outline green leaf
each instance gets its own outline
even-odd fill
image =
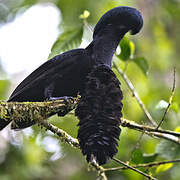
[[[142,57],[136,57],[138,58],[133,58],[132,61],[133,62],[141,69],[143,73],[147,76],[149,68],[149,67],[148,63],[146,59]]]
[[[135,50],[135,47],[133,42],[131,41],[125,36],[121,41],[120,43],[120,47],[121,51],[119,55],[118,56],[121,60],[126,61],[129,59],[130,59],[131,55],[133,55]]]
[[[135,46],[133,42],[131,40],[129,43],[131,54],[131,56],[133,56],[135,52]]]
[[[51,52],[48,58],[49,59],[50,59],[59,54],[65,51],[67,51],[73,49],[78,48],[81,43],[82,39],[83,31],[83,27],[79,27],[81,28],[77,28],[72,30],[68,30],[62,33],[59,37],[54,44],[51,49]]]
[[[159,165],[156,169],[156,173],[158,173],[166,171],[173,166],[173,163],[168,163],[170,164]]]
[[[155,154],[143,154],[143,155],[144,162],[142,163],[147,163],[154,162],[158,155],[159,154],[153,153]]]
[[[170,159],[180,158],[180,148],[179,144],[176,144],[176,143],[165,140],[163,140],[157,145],[156,149],[156,153],[162,157],[167,159],[172,160]]]
[[[180,126],[177,126],[175,130],[175,132],[180,132]]]
[[[136,149],[132,154],[131,162],[136,163],[134,164],[146,163],[153,162],[156,158],[158,155],[159,154],[154,153],[156,154],[143,154],[141,150],[140,149]]]
[[[143,155],[140,149],[136,149],[132,154],[132,156],[131,160],[133,163],[138,164],[143,163]]]

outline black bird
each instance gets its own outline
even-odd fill
[[[115,77],[111,71],[112,67],[112,57],[119,43],[126,33],[130,31],[132,35],[138,33],[141,29],[143,25],[143,20],[139,11],[134,8],[124,6],[120,6],[112,9],[105,13],[100,19],[95,27],[93,35],[93,41],[84,49],[77,49],[71,50],[56,56],[43,64],[22,81],[16,88],[9,98],[8,102],[19,102],[28,101],[33,102],[58,99],[67,96],[76,97],[78,93],[82,94],[82,100],[87,93],[84,91],[91,87],[92,82],[94,82],[93,77],[95,81],[100,83],[101,89],[108,84],[103,80],[101,78],[98,72],[102,72],[106,76],[109,72],[108,80]],[[98,163],[101,164],[105,163],[108,158],[100,158],[101,155],[97,153],[86,152],[83,148],[88,148],[80,144],[83,154],[87,155],[88,162],[94,156]],[[28,127],[36,123],[35,121],[29,120],[25,122],[21,122],[17,125],[19,129]],[[81,102],[76,111],[76,115],[81,119],[79,124],[81,132],[83,130],[81,126],[82,122],[82,115],[80,111],[83,103]],[[0,119],[0,131],[11,122],[11,119],[7,120]],[[104,156],[112,157],[116,153],[116,149],[110,156],[104,151]],[[117,83],[115,79],[113,87],[117,88]],[[120,129],[118,133],[114,135],[117,139],[120,133]],[[77,137],[81,143],[81,134]],[[107,139],[107,147],[108,145],[108,140],[106,135],[104,143]],[[99,145],[102,143],[98,140]],[[97,78],[94,77],[98,74]],[[64,114],[59,114],[60,116]]]

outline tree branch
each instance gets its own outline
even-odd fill
[[[124,165],[126,169],[130,169],[142,175],[151,180],[155,180],[157,179],[139,170],[134,167],[131,166],[126,163],[122,162],[124,161],[118,160],[120,159],[113,158],[113,160],[123,165],[123,167]]]
[[[19,121],[17,120],[25,121],[27,117],[37,121],[37,122],[46,123],[43,121],[52,115],[60,111],[64,112],[65,111],[74,109],[78,101],[78,98],[73,98],[75,99],[70,98],[67,103],[63,100],[50,101],[40,102],[4,102],[0,101],[0,118],[4,119],[8,119],[10,116],[13,121]],[[160,129],[157,129],[149,126],[141,125],[132,121],[122,118],[121,121],[121,126],[126,127],[143,132],[151,136],[155,136],[161,138],[167,139],[176,143],[180,144],[180,133],[172,131]],[[48,124],[44,125],[48,127]]]
[[[60,129],[44,120],[42,121],[38,121],[38,124],[41,126],[46,128],[46,130],[50,130],[50,131],[58,136],[61,140],[62,141],[66,143],[71,145],[73,147],[80,148],[79,145],[79,143],[77,139],[72,137],[67,133],[61,129]]]
[[[177,160],[170,160],[155,162],[143,164],[139,164],[131,167],[136,168],[150,168],[155,166],[164,165],[162,164],[176,163],[180,163],[180,159],[175,159]],[[104,169],[105,173],[107,171],[111,171],[124,170],[129,168],[127,167],[116,167],[114,168],[108,168]]]
[[[31,119],[35,121],[38,121],[46,119],[50,117],[50,116],[59,112],[64,113],[74,109],[78,101],[78,98],[67,98],[67,100],[66,101],[62,99],[54,101],[34,102],[6,102],[0,101],[0,119],[9,120],[9,117],[13,122],[14,123],[20,121],[26,121],[27,119]]]
[[[136,130],[143,132],[151,136],[155,136],[161,138],[169,140],[178,144],[180,144],[180,133],[172,131],[160,129],[157,129],[149,126],[141,125],[132,121],[122,118],[121,119],[121,126],[130,128]]]

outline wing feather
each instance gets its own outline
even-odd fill
[[[41,65],[41,66],[34,71],[19,84],[13,92],[10,97],[8,101],[22,101],[31,101],[31,97],[32,99],[34,98],[30,96],[29,97],[28,92],[33,94],[32,91],[33,90],[35,94],[33,95],[37,96],[35,95],[39,93],[35,93],[36,91],[40,93],[42,97],[43,89],[48,83],[50,83],[56,79],[64,78],[68,73],[73,72],[75,67],[74,64],[78,64],[83,66],[84,61],[85,51],[84,49],[75,49],[56,56],[50,60]],[[38,86],[38,89],[34,89],[32,88],[37,88]],[[25,95],[27,97],[22,97]]]

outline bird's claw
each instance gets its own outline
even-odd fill
[[[71,101],[74,102],[74,98],[70,96],[65,96],[61,97],[51,97],[48,99],[49,101],[60,100],[64,100],[65,104],[68,105]]]
[[[64,111],[62,113],[61,111],[56,114],[59,116],[65,116],[70,110],[69,111],[68,106],[70,102],[74,103],[74,98],[70,96],[65,96],[61,97],[51,97],[47,100],[53,101],[54,100],[63,100],[66,106]]]

